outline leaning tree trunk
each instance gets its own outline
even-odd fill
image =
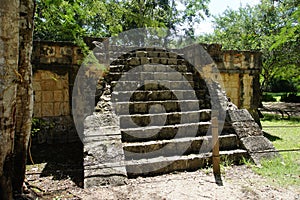
[[[12,182],[14,192],[22,193],[22,187],[25,177],[28,144],[30,136],[31,130],[31,121],[33,110],[33,101],[32,78],[31,55],[32,49],[33,27],[34,5],[33,0],[20,0],[20,7],[19,42],[19,58],[18,73],[22,79],[18,82],[17,93],[17,100],[16,121],[16,125],[14,151],[14,167],[13,174],[14,174]]]
[[[0,200],[12,199],[12,185],[11,180],[12,174],[14,139],[16,119],[16,99],[17,83],[20,79],[18,72],[19,42],[19,0],[2,0],[0,4]]]

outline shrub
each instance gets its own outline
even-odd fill
[[[294,83],[288,80],[280,79],[274,79],[270,84],[270,91],[275,93],[284,92],[297,92],[297,88]]]
[[[286,94],[281,96],[281,100],[279,101],[285,102],[296,103],[300,103],[300,96],[296,96],[298,95],[295,93],[289,93],[291,94]]]
[[[267,102],[276,102],[276,99],[270,94],[263,94],[262,99],[262,101]]]

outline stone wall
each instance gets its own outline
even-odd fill
[[[34,44],[32,59],[33,69],[33,79],[34,101],[34,110],[33,117],[44,120],[43,124],[50,125],[36,136],[35,140],[39,143],[52,143],[71,142],[77,139],[77,134],[71,116],[71,94],[72,88],[80,62],[83,59],[82,54],[79,48],[73,44],[68,42],[58,42],[35,41]]]
[[[41,118],[52,121],[58,121],[62,123],[56,126],[65,128],[55,130],[63,134],[67,130],[75,131],[70,119],[71,115],[71,101],[73,85],[78,70],[83,57],[80,48],[71,43],[65,42],[35,41],[34,45],[32,62],[33,66],[33,80],[34,98],[35,102],[34,107],[34,118]],[[216,63],[224,81],[223,85],[225,89],[227,96],[230,97],[231,101],[240,108],[246,108],[255,116],[255,110],[258,109],[260,96],[259,89],[259,75],[261,67],[261,55],[259,52],[241,51],[222,51],[220,45],[203,45]],[[42,137],[41,141],[48,141]],[[53,143],[53,139],[48,139],[51,140]]]
[[[261,70],[261,53],[253,51],[244,51],[222,50],[220,45],[205,45],[206,49],[216,63],[221,74],[223,79],[223,85],[227,95],[235,105],[239,108],[244,108],[252,111],[257,109],[259,105],[260,101],[260,88],[259,77]]]
[[[34,109],[34,117],[45,117],[62,116],[66,116],[70,115],[69,91],[69,84],[68,73],[60,75],[55,73],[48,70],[38,70],[34,73],[33,78],[34,97],[35,102]]]

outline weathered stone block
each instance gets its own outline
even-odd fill
[[[44,103],[49,102],[53,102],[54,100],[53,95],[53,91],[43,91],[42,94],[42,102],[46,102]]]
[[[200,121],[207,121],[211,119],[211,110],[202,110],[200,113]]]
[[[172,93],[172,98],[175,99],[180,99],[178,100],[183,99],[185,98],[185,91],[179,90],[174,90]]]
[[[163,58],[167,58],[168,57],[168,53],[166,52],[159,52],[159,57]]]
[[[191,73],[183,73],[183,81],[193,81],[193,74]]]
[[[33,114],[34,117],[41,117],[42,115],[42,104],[40,103],[34,103],[34,107]]]
[[[153,76],[154,80],[166,80],[168,78],[168,74],[166,73],[161,73],[163,72],[158,73],[156,71],[153,75],[155,76]]]
[[[154,57],[152,58],[157,57],[159,56],[159,52],[155,51],[148,51],[148,56],[150,57]]]
[[[85,188],[89,187],[110,184],[113,185],[120,185],[124,184],[127,176],[126,170],[124,162],[125,160],[124,153],[122,145],[121,136],[121,132],[119,128],[119,121],[117,116],[113,114],[105,114],[103,115],[99,114],[87,117],[84,124],[84,133],[85,137],[84,142],[84,150],[85,154],[84,161],[84,186]]]
[[[56,87],[56,83],[55,81],[50,79],[51,80],[45,80],[40,82],[41,88],[41,90],[45,91],[54,89]]]
[[[167,72],[169,70],[168,67],[169,66],[158,64],[156,65],[155,66],[155,72]]]
[[[165,90],[166,89],[170,89],[171,87],[171,83],[173,83],[167,80],[160,80],[156,82],[161,86],[164,86],[159,88],[161,88],[161,89]]]
[[[266,138],[263,136],[249,136],[251,137],[246,137],[241,139],[241,141],[243,145],[248,151],[248,152],[252,153],[254,152],[267,150],[274,149],[274,147],[272,143]]]
[[[180,104],[182,111],[190,111],[199,110],[199,102],[195,101],[185,101],[187,102],[182,102],[184,103]]]
[[[34,78],[33,81],[32,86],[34,91],[38,91],[41,90],[41,86],[39,80],[39,79]]]
[[[177,71],[182,72],[187,72],[187,66],[185,65],[178,65],[177,67]]]
[[[34,99],[35,103],[38,103],[42,101],[42,92],[40,91],[34,91]]]
[[[160,59],[157,57],[152,57],[154,58],[150,58],[150,63],[157,64],[161,63],[160,62]]]
[[[158,90],[159,88],[158,82],[155,80],[144,80],[144,86],[145,90]]]
[[[59,51],[61,56],[68,55],[68,56],[72,56],[72,54],[73,52],[71,47],[60,47],[60,51]]]
[[[53,116],[54,108],[53,103],[42,103],[42,116]]]
[[[159,61],[160,59],[159,63],[161,64],[165,64],[164,65],[168,64],[168,59],[166,58],[160,58]]]
[[[238,110],[228,110],[227,112],[226,121],[231,122],[239,122],[254,121],[252,117],[249,112],[245,109],[242,109]]]
[[[155,65],[151,64],[145,64],[147,65],[143,65],[143,72],[155,72]]]
[[[58,116],[62,115],[63,111],[62,104],[63,106],[63,103],[57,102],[55,102],[54,105],[54,116]]]
[[[140,58],[136,57],[132,57],[134,58],[129,58],[127,61],[128,64],[134,66],[140,65],[141,63]]]
[[[147,53],[148,55],[147,51],[136,51],[136,56],[139,57],[147,57]]]
[[[140,60],[140,64],[149,64],[151,61],[149,58],[145,57],[141,57]]]
[[[241,139],[241,142],[242,144],[248,152],[253,160],[256,164],[260,164],[260,160],[263,159],[270,159],[279,155],[272,143],[266,138],[263,136],[255,136],[251,137],[246,137]]]
[[[167,63],[169,64],[167,65],[176,65],[177,63],[177,59],[169,58]]]
[[[179,106],[177,102],[163,102],[163,105],[166,111],[169,112],[174,112],[178,111]]]
[[[69,115],[70,113],[70,106],[69,102],[64,102],[63,105],[63,113],[61,114],[65,115]]]
[[[166,92],[155,93],[158,94],[157,99],[164,100],[168,100],[172,99],[172,93],[168,91],[164,91]]]
[[[168,57],[171,58],[177,58],[178,54],[174,52],[168,52]]]
[[[60,102],[64,101],[63,91],[59,90],[55,90],[57,91],[53,91],[53,100],[56,102]]]
[[[169,72],[168,75],[168,80],[173,81],[179,81],[183,79],[183,75],[177,72],[178,73],[174,72]]]
[[[63,92],[64,99],[62,100],[67,101],[71,100],[68,98],[70,98],[69,95],[69,90],[68,89],[64,89]]]

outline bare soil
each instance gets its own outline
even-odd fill
[[[199,170],[194,172],[186,172],[176,173],[152,177],[129,179],[126,185],[120,186],[107,186],[84,189],[79,187],[69,178],[61,180],[55,180],[53,176],[40,177],[39,175],[33,173],[39,167],[34,167],[27,171],[27,180],[28,187],[41,199],[82,199],[86,200],[103,199],[192,199],[251,199],[255,200],[262,199],[275,199],[292,200],[300,199],[300,187],[294,187],[284,188],[268,183],[266,179],[256,174],[249,168],[245,165],[240,166],[232,166],[224,169],[221,178],[216,180],[214,176],[211,172],[211,168]],[[42,168],[43,165],[38,166]]]
[[[27,166],[26,179],[26,190],[29,194],[27,196],[32,198],[57,200],[60,199],[71,199],[75,200],[80,199],[86,200],[105,199],[162,199],[178,199],[182,200],[195,199],[234,200],[239,199],[260,200],[276,200],[300,200],[300,186],[291,187],[286,188],[276,184],[276,180],[270,181],[252,171],[252,169],[244,165],[222,168],[222,173],[221,178],[215,178],[211,168],[205,169],[200,169],[194,172],[181,172],[152,177],[139,177],[135,179],[128,179],[127,184],[120,186],[107,186],[83,189],[83,171],[82,167],[83,153],[81,142],[72,144],[41,145],[33,147],[32,150],[34,165],[30,164]],[[266,103],[264,106],[274,110],[278,109],[288,111],[293,111],[292,116],[300,116],[300,104]]]
[[[203,169],[193,172],[181,172],[152,177],[139,177],[135,179],[128,179],[127,184],[122,186],[106,186],[83,189],[83,170],[82,165],[83,155],[82,142],[68,144],[36,145],[31,148],[33,160],[36,164],[27,164],[26,181],[27,191],[32,193],[28,195],[39,199],[59,200],[57,199],[83,199],[85,200],[104,199],[201,199],[282,199],[287,200],[300,199],[300,187],[296,187],[284,188],[269,182],[264,178],[254,173],[251,168],[245,165],[222,168],[222,174],[221,179],[215,178],[211,168]]]

